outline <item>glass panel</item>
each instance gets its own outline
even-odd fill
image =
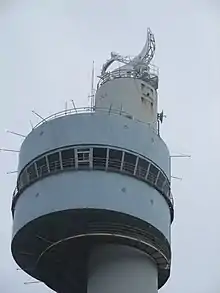
[[[125,153],[124,156],[123,170],[131,174],[135,173],[134,172],[137,156],[134,155],[129,153]]]
[[[18,189],[21,189],[25,187],[29,182],[27,175],[26,169],[24,169],[19,177],[18,182]]]
[[[89,161],[89,152],[78,152],[78,161]]]
[[[167,180],[165,184],[166,185],[164,185],[162,190],[165,195],[167,195],[169,191],[170,187],[169,181]]]
[[[66,149],[68,150],[63,150],[61,153],[62,161],[63,169],[72,168],[76,167],[75,166],[75,160],[74,149]]]
[[[59,153],[58,152],[48,155],[48,159],[50,172],[54,172],[55,171],[60,170],[61,166],[60,165]]]
[[[149,171],[149,173],[147,177],[147,179],[150,183],[155,184],[156,182],[157,177],[159,170],[157,167],[152,164],[151,165]]]
[[[136,176],[137,176],[141,178],[145,179],[149,165],[149,162],[141,158],[139,158],[138,163],[136,174]]]
[[[27,168],[27,172],[29,180],[30,181],[32,181],[36,179],[37,177],[36,169],[35,168],[35,164],[33,163],[32,165]]]
[[[107,150],[106,148],[94,148],[93,151],[93,168],[96,169],[103,169],[101,170],[105,169],[106,164],[106,160]]]
[[[48,169],[46,163],[46,158],[44,157],[36,161],[37,168],[39,177],[43,176],[44,175],[48,174]]]
[[[109,152],[109,156],[108,169],[111,169],[120,170],[122,157],[122,151],[118,150],[110,149]]]
[[[162,187],[166,179],[164,175],[160,172],[158,179],[156,183],[157,187],[161,190]]]

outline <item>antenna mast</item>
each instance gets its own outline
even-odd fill
[[[91,90],[89,98],[90,98],[90,102],[91,110],[92,110],[94,106],[94,101],[95,103],[94,99],[95,95],[94,82],[95,75],[94,74],[94,60],[93,62],[92,68],[91,83]]]

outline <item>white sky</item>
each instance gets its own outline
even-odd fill
[[[66,101],[74,100],[77,106],[87,106],[92,62],[94,58],[96,65],[97,75],[103,62],[108,58],[111,51],[134,55],[142,48],[146,35],[147,27],[150,26],[156,37],[157,46],[155,62],[160,68],[160,81],[159,88],[160,110],[164,109],[167,117],[162,128],[162,134],[172,153],[185,153],[193,155],[191,159],[174,159],[173,164],[173,175],[183,177],[183,181],[173,181],[173,192],[175,199],[175,220],[172,230],[172,241],[173,257],[171,278],[160,292],[167,293],[191,293],[219,292],[220,286],[219,275],[220,263],[219,246],[220,238],[219,229],[220,215],[219,211],[220,199],[219,185],[220,173],[217,167],[220,162],[219,150],[220,144],[219,86],[220,82],[220,5],[217,0],[153,0],[114,0],[110,1],[90,0],[0,0],[0,147],[18,149],[22,140],[18,137],[5,133],[6,129],[26,134],[30,131],[30,118],[34,124],[39,120],[30,111],[34,109],[43,116],[64,109]],[[0,291],[5,293],[50,292],[44,285],[23,285],[24,282],[31,280],[27,275],[18,271],[10,253],[11,229],[12,222],[10,213],[11,197],[15,185],[16,175],[6,175],[6,172],[16,170],[17,164],[17,155],[13,153],[0,153],[0,170],[1,186],[0,209],[0,257]]]

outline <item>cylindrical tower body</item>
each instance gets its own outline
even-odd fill
[[[117,245],[107,245],[100,247],[98,246],[91,254],[89,264],[88,289],[87,293],[96,293],[101,292],[110,293],[121,292],[132,293],[136,292],[141,293],[156,293],[158,286],[157,273],[157,268],[153,260],[149,258],[146,254],[134,248]]]
[[[167,147],[157,132],[157,88],[150,78],[121,76],[117,79],[114,77],[103,81],[96,94],[95,110],[72,113],[66,112],[50,117],[34,128],[24,141],[20,149],[17,185],[12,204],[13,223],[12,253],[15,260],[22,269],[54,290],[61,293],[75,292],[84,293],[110,293],[121,292],[154,293],[169,279],[171,258],[170,241],[170,226],[173,219],[173,205],[170,188],[170,155]]]
[[[127,113],[128,118],[134,118],[139,120],[145,123],[149,123],[155,130],[157,127],[157,93],[153,86],[143,80],[135,78],[118,78],[116,79],[112,79],[105,83],[97,90],[96,97],[96,103],[95,105],[97,110],[102,109],[110,109],[113,113],[117,113],[126,115]]]

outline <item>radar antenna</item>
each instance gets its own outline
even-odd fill
[[[111,58],[103,65],[100,78],[106,74],[108,68],[112,63],[116,61],[120,62],[124,64],[125,65],[120,67],[120,69],[126,70],[124,69],[132,70],[143,71],[141,72],[148,70],[148,67],[155,54],[155,39],[153,34],[150,29],[149,27],[147,30],[147,38],[144,46],[142,50],[137,56],[132,59],[131,57],[127,56],[123,57],[123,56],[117,53],[113,52],[111,52]]]

